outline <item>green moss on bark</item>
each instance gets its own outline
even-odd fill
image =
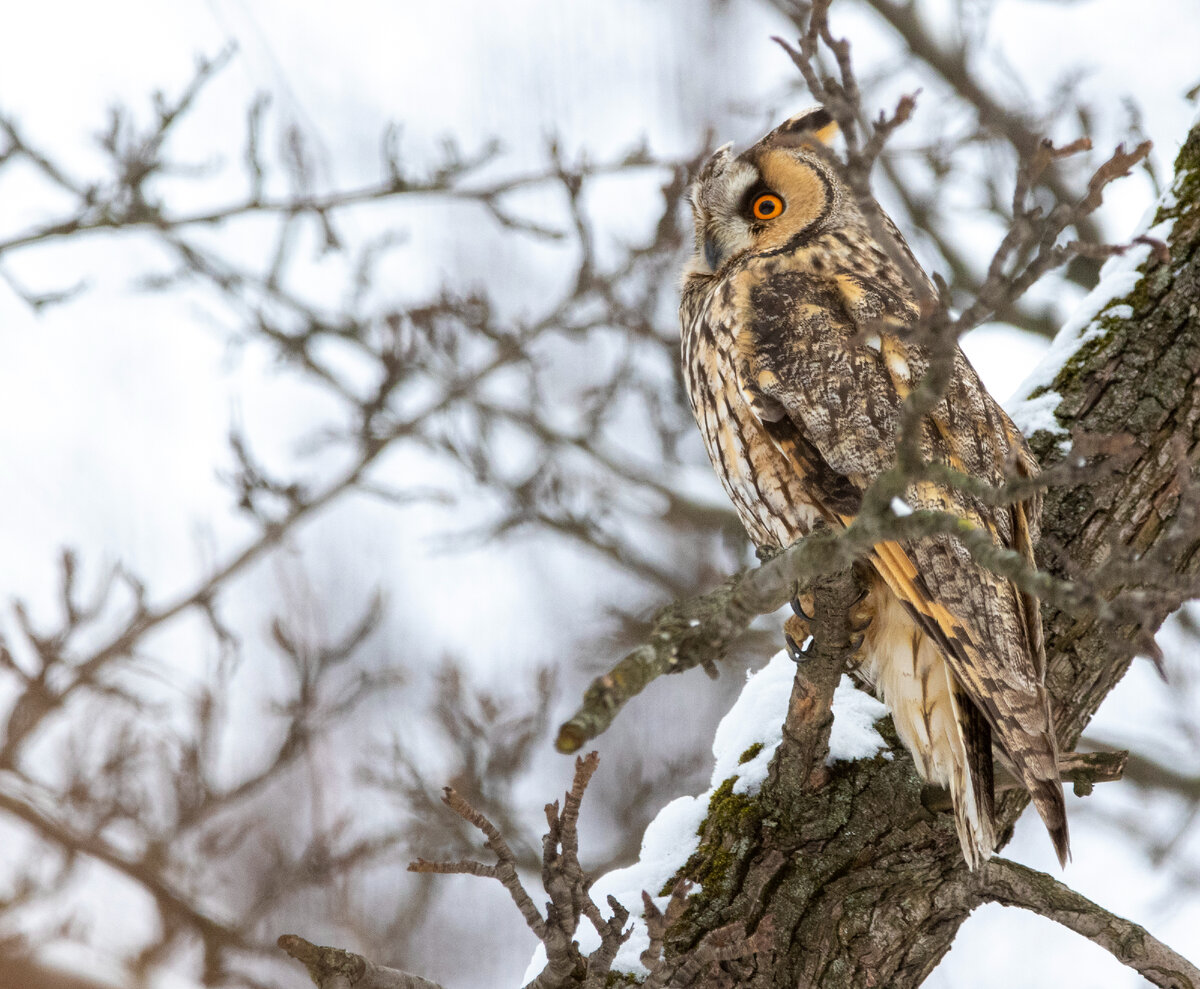
[[[709,802],[708,813],[700,828],[701,844],[679,871],[664,886],[658,895],[669,895],[680,878],[688,878],[701,885],[692,898],[698,902],[711,896],[726,893],[733,879],[732,872],[738,858],[739,846],[757,839],[762,818],[762,809],[754,798],[732,792],[736,777],[731,777],[723,782],[714,792]]]
[[[763,750],[763,745],[760,741],[748,747],[739,757],[738,764],[743,765],[749,762],[757,756]]]

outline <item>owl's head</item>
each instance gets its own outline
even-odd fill
[[[745,255],[787,250],[792,243],[824,227],[840,214],[847,199],[829,153],[824,150],[839,130],[830,113],[822,107],[812,107],[788,119],[736,158],[728,144],[718,149],[701,170],[689,193],[695,224],[695,253],[684,274],[714,274],[732,259]]]

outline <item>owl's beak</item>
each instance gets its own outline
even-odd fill
[[[726,255],[716,238],[710,235],[705,238],[704,245],[704,253],[706,261],[711,271],[716,272],[719,268]]]

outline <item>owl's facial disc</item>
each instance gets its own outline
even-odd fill
[[[837,130],[826,110],[817,107],[790,118],[739,157],[734,157],[729,145],[722,146],[704,166],[690,192],[695,222],[696,249],[689,272],[713,275],[738,254],[781,251],[798,235],[816,228],[834,208],[837,192],[816,146],[826,143]]]
[[[802,151],[783,148],[771,148],[758,155],[755,163],[762,180],[762,190],[757,190],[748,208],[753,221],[754,249],[758,252],[780,249],[800,233],[817,228],[829,213],[835,197],[834,186],[820,162]]]
[[[747,195],[759,180],[758,171],[741,157],[734,159],[727,149],[721,149],[705,167],[692,190],[691,197],[695,222],[696,252],[691,270],[700,273],[714,274],[729,258],[751,246],[750,221],[744,210]]]

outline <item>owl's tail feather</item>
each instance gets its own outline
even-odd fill
[[[1029,788],[1035,806],[1049,833],[1061,866],[1065,867],[1070,858],[1069,833],[1066,816],[1064,796],[1061,784],[1057,778],[1053,780],[1039,780]]]
[[[971,871],[976,871],[982,863],[992,856],[996,843],[991,819],[986,817],[975,796],[977,789],[968,775],[956,775],[950,786],[956,829],[966,864]]]
[[[975,767],[977,779],[956,789],[953,772],[948,775],[935,759],[922,759],[924,740],[917,731],[907,736],[898,722],[897,731],[922,768],[924,777],[949,788],[955,804],[957,820],[965,813],[969,824],[981,800],[991,801],[990,770],[985,794],[983,764],[991,765],[991,746],[984,741],[991,736],[972,730],[972,717],[984,719],[1010,758],[1017,776],[1028,791],[1044,821],[1061,863],[1069,859],[1069,840],[1048,696],[1040,684],[1031,691],[1027,681],[1010,682],[1003,679],[1004,670],[1022,668],[1021,657],[1010,657],[998,665],[983,663],[953,614],[922,585],[916,566],[905,549],[893,541],[875,545],[872,562],[887,586],[907,611],[910,619],[936,647],[950,683],[941,693],[963,693],[965,718],[956,716],[956,740],[947,751],[965,747],[968,766]],[[969,699],[972,695],[989,705],[986,713]],[[1025,650],[1031,644],[1010,641],[1008,647]],[[973,692],[961,686],[967,680],[975,686]],[[915,651],[912,669],[916,672],[918,665]],[[895,716],[898,707],[888,700]],[[973,868],[971,853],[966,858]]]
[[[994,777],[990,727],[982,714],[956,680],[948,666],[943,663],[949,690],[949,696],[962,743],[962,781],[952,780],[949,788],[955,817],[956,828],[968,867],[973,871],[993,854],[996,843],[994,828]]]
[[[1047,726],[1040,732],[1026,732],[1013,739],[1005,738],[1000,739],[1015,775],[1029,792],[1035,807],[1047,828],[1061,866],[1065,867],[1070,857],[1069,834],[1065,806],[1065,800],[1058,767],[1055,741],[1048,727],[1050,717],[1047,698],[1043,689],[1039,700],[1046,709],[1043,724]]]

